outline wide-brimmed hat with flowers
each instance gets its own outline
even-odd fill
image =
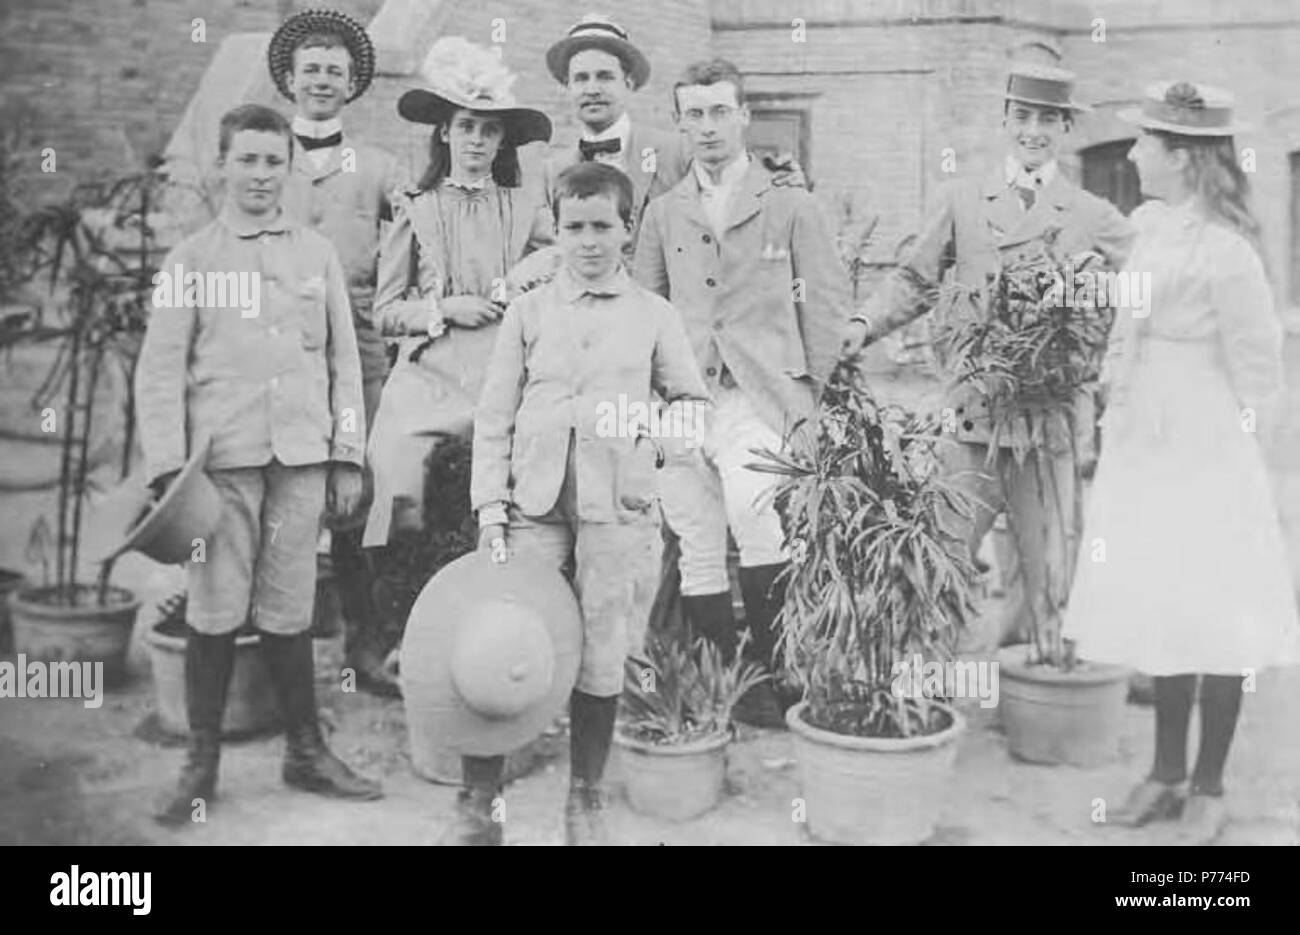
[[[1206,85],[1167,81],[1148,86],[1140,106],[1121,111],[1118,117],[1145,129],[1156,130],[1187,136],[1214,137],[1227,137],[1251,130],[1250,125],[1234,120],[1234,99],[1229,91]]]
[[[290,99],[295,99],[288,84],[293,70],[293,54],[304,40],[313,34],[326,33],[338,36],[350,54],[353,63],[352,74],[354,88],[347,100],[351,102],[365,93],[372,81],[375,69],[375,53],[370,38],[361,24],[344,14],[330,10],[306,10],[289,17],[274,33],[268,47],[268,65],[272,79],[281,94]]]
[[[634,89],[639,89],[648,81],[650,74],[650,63],[644,54],[630,42],[628,32],[607,17],[589,13],[570,29],[568,35],[551,46],[545,55],[548,68],[554,78],[561,84],[567,84],[569,62],[573,55],[585,49],[595,48],[613,55],[621,61]]]
[[[505,127],[505,143],[516,146],[537,141],[549,141],[552,132],[551,121],[543,111],[519,105],[510,89],[517,77],[504,65],[496,54],[461,37],[447,37],[437,41],[427,55],[419,74],[425,86],[408,90],[398,101],[398,112],[405,119],[424,124],[446,124],[457,109],[464,109],[501,116]]]

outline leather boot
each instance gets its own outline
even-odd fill
[[[304,632],[290,636],[262,633],[260,641],[286,724],[286,754],[282,773],[285,783],[293,787],[331,797],[364,800],[374,800],[384,797],[379,784],[356,774],[329,750],[320,731],[314,689],[314,668],[310,633]]]
[[[681,601],[685,621],[692,638],[703,637],[718,646],[726,662],[730,662],[734,657],[738,641],[737,631],[730,591],[706,595],[682,596]]]
[[[570,846],[604,846],[610,842],[604,818],[606,802],[602,781],[612,742],[619,696],[601,697],[574,690],[570,699],[571,749],[571,773],[570,786],[565,808],[565,843]]]
[[[479,757],[464,756],[462,760],[463,788],[459,791],[452,823],[444,830],[435,843],[440,846],[502,846],[504,837],[504,822],[495,820],[494,809],[497,798],[501,796],[505,756]]]
[[[159,823],[171,827],[180,827],[192,822],[196,800],[202,800],[205,808],[215,797],[220,751],[221,727],[235,655],[235,633],[212,636],[199,633],[188,627],[184,667],[186,706],[190,732],[186,759],[176,788],[159,802],[153,818]]]
[[[739,569],[739,576],[745,611],[745,622],[752,638],[745,648],[745,659],[760,665],[772,676],[769,680],[751,688],[735,706],[734,719],[749,725],[774,729],[785,729],[785,710],[794,702],[779,692],[775,681],[779,668],[776,663],[777,638],[774,627],[775,618],[784,602],[784,584],[776,579],[785,566],[784,562]]]

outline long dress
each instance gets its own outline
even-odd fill
[[[415,305],[427,311],[429,298],[474,295],[500,302],[519,292],[513,272],[522,258],[554,240],[542,200],[534,192],[497,186],[488,178],[481,188],[465,188],[446,178],[432,190],[395,195],[393,223],[381,246],[374,318],[382,331],[393,334],[403,313]],[[363,539],[364,546],[384,546],[389,540],[395,498],[402,497],[417,507],[422,503],[425,460],[440,440],[456,435],[469,436],[483,376],[499,326],[493,323],[476,329],[452,327],[430,343],[424,333],[402,337],[396,362],[386,382],[368,445],[368,461],[374,478],[374,494]],[[409,359],[423,345],[416,362]]]
[[[1300,661],[1300,621],[1270,480],[1254,428],[1276,415],[1282,389],[1281,330],[1262,263],[1246,238],[1188,208],[1151,204],[1133,215],[1139,237],[1125,271],[1132,283],[1150,274],[1145,312],[1120,310],[1107,354],[1105,377],[1110,383],[1110,402],[1102,422],[1102,450],[1089,503],[1063,635],[1074,640],[1080,658],[1122,664],[1156,676],[1189,673],[1232,674]]]

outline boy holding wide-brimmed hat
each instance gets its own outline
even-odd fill
[[[333,10],[306,10],[287,18],[275,32],[268,47],[268,67],[275,86],[295,107],[292,126],[299,155],[285,184],[283,205],[291,215],[329,239],[340,257],[346,278],[362,369],[362,387],[368,425],[373,425],[388,367],[387,352],[373,315],[381,225],[392,217],[391,194],[410,180],[395,156],[346,134],[340,117],[344,107],[367,93],[375,71],[375,52],[363,26],[351,18]],[[387,647],[377,628],[378,613],[371,598],[374,576],[360,546],[362,513],[357,520],[332,528],[330,542],[336,580],[346,621],[348,661],[365,687],[395,692],[395,683],[382,664]]]
[[[1045,237],[1055,235],[1055,250],[1060,256],[1099,255],[1106,269],[1118,269],[1127,257],[1135,235],[1129,223],[1112,204],[1079,188],[1061,173],[1056,158],[1077,114],[1087,109],[1073,100],[1073,74],[1053,65],[1026,62],[1013,65],[1005,87],[1003,129],[1007,151],[1003,162],[984,176],[956,180],[943,190],[908,257],[884,282],[857,321],[850,345],[868,344],[930,310],[926,297],[949,273],[957,283],[980,286],[996,275],[1001,266],[1041,252]],[[991,420],[988,402],[976,388],[963,384],[952,390],[943,405],[954,415],[956,444],[946,447],[947,468],[971,488],[977,499],[975,517],[955,521],[974,552],[1004,509],[1019,540],[1015,553],[1022,566],[997,643],[1015,642],[1031,631],[1032,619],[1048,620],[1049,604],[1063,605],[1072,543],[1077,540],[1076,489],[1070,431],[1064,424],[1055,426],[1043,450],[1030,456],[1043,459],[1044,482],[1059,495],[1044,495],[1033,463],[1017,464],[1009,432],[990,461]],[[1090,433],[1090,398],[1081,394],[1075,404]]]
[[[234,663],[236,631],[249,619],[260,630],[260,643],[282,710],[288,742],[282,778],[292,786],[335,797],[379,798],[379,786],[356,775],[326,748],[317,719],[310,626],[315,584],[314,552],[323,510],[345,518],[359,507],[365,424],[358,355],[342,266],[329,241],[289,217],[280,206],[280,192],[291,166],[294,145],[288,120],[269,108],[248,104],[230,111],[221,120],[219,156],[227,193],[220,217],[176,246],[162,268],[183,270],[185,281],[248,280],[257,298],[252,314],[223,300],[226,291],[193,294],[153,309],[135,374],[138,418],[149,481],[158,489],[172,482],[193,452],[210,443],[206,468],[221,497],[220,517],[210,538],[198,543],[188,565],[188,635],[185,664],[186,704],[191,731],[187,759],[176,790],[165,799],[155,817],[164,824],[179,825],[198,818],[215,792],[224,706]]]
[[[621,254],[633,226],[633,187],[626,176],[613,167],[594,163],[570,167],[556,179],[555,218],[563,267],[552,281],[513,301],[506,312],[488,369],[475,421],[471,498],[479,513],[482,546],[539,558],[558,570],[571,562],[583,616],[582,660],[571,699],[571,779],[566,811],[566,841],[571,844],[604,843],[602,778],[611,743],[627,655],[639,652],[658,576],[661,543],[656,502],[655,445],[634,425],[610,424],[609,412],[652,408],[652,393],[681,406],[683,435],[708,397],[677,312],[666,301],[635,284],[621,267]],[[502,779],[503,757],[465,757],[466,784],[452,837],[458,840],[481,838]]]

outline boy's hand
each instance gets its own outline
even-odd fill
[[[478,546],[480,550],[489,550],[492,554],[492,561],[499,564],[503,564],[507,561],[508,553],[506,546],[507,540],[507,531],[506,526],[499,524],[492,524],[481,528]]]
[[[179,475],[179,470],[175,470],[159,476],[152,481],[149,485],[149,492],[154,502],[160,500],[175,479]]]
[[[445,298],[439,301],[439,307],[446,321],[456,326],[468,329],[475,329],[499,321],[501,317],[501,309],[483,297],[471,295],[464,295]]]
[[[328,515],[335,521],[341,521],[349,518],[358,510],[363,490],[363,478],[361,469],[353,464],[334,463],[330,468],[328,480],[326,506]]]

